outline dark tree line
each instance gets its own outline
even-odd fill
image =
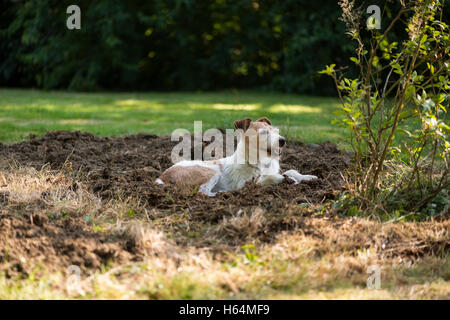
[[[254,88],[316,94],[330,94],[335,92],[330,80],[316,74],[325,64],[334,63],[348,65],[352,47],[351,42],[345,35],[345,27],[339,19],[340,11],[336,1],[286,0],[141,0],[120,1],[116,0],[27,0],[3,0],[0,16],[0,85],[35,87],[49,89],[91,90],[108,89],[135,90],[209,90],[227,88]],[[81,7],[81,30],[67,30],[66,25],[66,7],[75,3]]]

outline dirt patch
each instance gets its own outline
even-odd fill
[[[350,158],[330,143],[307,146],[300,143],[289,143],[284,150],[281,165],[283,170],[295,169],[304,174],[315,174],[320,180],[293,185],[286,182],[274,187],[263,187],[250,183],[241,190],[219,194],[213,199],[200,194],[182,195],[174,193],[169,186],[161,186],[153,182],[171,164],[170,153],[175,144],[170,138],[147,134],[141,134],[118,138],[106,137],[97,137],[89,133],[61,131],[55,131],[38,138],[31,136],[30,140],[0,148],[1,165],[13,163],[21,167],[33,167],[39,171],[44,166],[56,171],[71,168],[70,176],[75,176],[94,193],[106,201],[119,197],[137,197],[143,205],[135,211],[144,211],[157,227],[172,235],[178,245],[213,246],[216,251],[243,243],[248,240],[243,229],[243,234],[238,233],[236,239],[227,236],[223,237],[216,224],[223,224],[224,219],[231,219],[237,214],[246,214],[257,207],[267,211],[270,216],[264,230],[258,228],[255,237],[263,241],[272,241],[279,231],[292,229],[297,226],[285,216],[296,206],[322,202],[333,197],[342,190],[341,172],[348,166]],[[33,213],[26,212],[27,216],[2,215],[0,235],[8,234],[8,241],[0,251],[8,250],[9,261],[18,271],[27,269],[27,265],[35,265],[40,262],[50,265],[66,267],[71,264],[89,267],[98,267],[110,258],[126,260],[132,258],[128,245],[121,240],[108,238],[88,230],[84,218],[71,215],[70,219],[56,222],[39,219],[33,223]],[[0,206],[7,203],[9,194],[0,194]],[[46,201],[44,192],[40,201]]]
[[[329,142],[314,146],[291,142],[284,149],[281,161],[282,170],[294,169],[303,174],[314,174],[320,179],[295,185],[285,182],[275,186],[264,187],[249,183],[241,190],[219,194],[212,198],[194,192],[190,195],[177,194],[168,186],[157,185],[154,181],[171,164],[170,153],[175,144],[170,138],[147,134],[141,134],[118,138],[98,137],[88,133],[60,131],[55,131],[38,138],[7,146],[0,144],[0,167],[13,163],[20,166],[33,167],[39,170],[44,166],[56,170],[62,169],[71,177],[80,182],[104,202],[132,197],[139,200],[139,206],[133,208],[127,220],[140,219],[150,222],[153,228],[164,231],[178,246],[204,248],[219,256],[225,251],[237,251],[244,244],[261,242],[266,243],[275,242],[286,232],[314,239],[320,244],[313,252],[320,256],[323,250],[336,250],[340,252],[356,252],[361,249],[372,249],[384,257],[419,257],[425,255],[448,255],[449,249],[448,221],[415,224],[411,223],[383,225],[379,223],[362,219],[329,217],[312,217],[312,211],[328,200],[333,199],[344,190],[343,176],[350,163],[350,156]],[[86,225],[85,216],[71,215],[67,218],[50,222],[45,216],[30,214],[14,215],[0,211],[0,236],[8,241],[0,243],[1,260],[17,272],[29,272],[29,267],[41,263],[59,268],[74,264],[89,268],[98,268],[110,260],[119,261],[135,260],[140,258],[140,253],[133,242],[128,239],[92,231],[92,226]],[[7,193],[0,193],[0,208],[7,203],[11,195]]]
[[[204,234],[204,227],[220,222],[225,217],[235,215],[243,210],[247,212],[256,206],[268,211],[273,217],[273,222],[267,231],[257,236],[266,241],[273,239],[277,231],[294,228],[296,224],[291,224],[285,221],[286,215],[294,207],[296,211],[312,204],[319,204],[333,198],[343,190],[343,182],[342,175],[350,163],[350,157],[331,143],[324,143],[320,145],[305,145],[301,143],[289,142],[283,151],[281,162],[282,170],[295,169],[304,174],[312,174],[318,176],[319,180],[304,182],[294,186],[287,181],[275,186],[264,187],[249,183],[241,190],[218,194],[214,199],[200,194],[184,195],[178,194],[168,185],[161,186],[153,182],[164,170],[172,165],[170,157],[172,149],[178,142],[171,141],[170,137],[160,137],[149,134],[141,134],[118,138],[106,137],[97,137],[89,133],[56,131],[37,139],[33,137],[28,141],[4,147],[3,154],[9,159],[23,166],[31,166],[39,169],[45,166],[58,170],[70,163],[73,173],[89,185],[93,192],[106,200],[119,196],[124,197],[130,196],[139,198],[149,208],[156,210],[151,219],[164,219],[165,223],[164,228],[176,233],[186,233],[178,228],[180,224],[176,218],[180,213],[189,216],[190,232]],[[211,241],[181,237],[178,241],[199,245],[209,245]],[[175,219],[166,219],[169,215]]]
[[[18,274],[27,276],[31,271],[36,271],[36,267],[43,266],[51,270],[64,270],[71,265],[79,266],[82,270],[88,268],[100,269],[104,265],[114,262],[126,262],[136,258],[138,254],[135,249],[134,244],[130,239],[103,235],[99,233],[92,232],[92,228],[88,228],[82,219],[75,217],[68,217],[62,220],[49,222],[49,218],[43,214],[15,215],[3,213],[0,216],[0,234],[2,238],[0,242],[0,264],[7,277],[13,276]]]
[[[4,147],[1,151],[5,157],[14,160],[21,165],[32,166],[38,169],[47,164],[53,169],[59,169],[66,163],[70,162],[74,171],[81,172],[90,183],[94,191],[107,198],[118,192],[133,193],[138,194],[158,208],[171,207],[173,202],[170,198],[168,203],[166,198],[168,188],[155,185],[154,180],[167,168],[172,165],[170,157],[171,151],[177,142],[170,141],[170,137],[160,137],[149,134],[139,134],[120,138],[96,137],[89,133],[56,131],[39,138]],[[205,202],[218,206],[229,203],[245,206],[254,205],[279,199],[293,203],[309,202],[320,203],[333,197],[343,189],[342,173],[349,165],[350,157],[331,143],[324,143],[320,145],[306,145],[299,143],[288,143],[282,154],[281,164],[282,170],[295,169],[304,174],[312,174],[318,176],[319,180],[293,185],[286,182],[274,187],[252,186],[236,192],[219,194],[215,199],[209,199]]]

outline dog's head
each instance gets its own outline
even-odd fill
[[[244,139],[246,154],[246,160],[251,163],[252,159],[257,162],[251,164],[269,161],[274,158],[279,158],[281,152],[281,148],[286,144],[286,139],[279,134],[279,129],[272,126],[271,122],[268,118],[264,117],[254,121],[249,118],[235,121],[234,124],[236,130],[241,130]]]

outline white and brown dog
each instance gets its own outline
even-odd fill
[[[241,134],[236,150],[232,155],[218,160],[202,161],[197,160],[189,161],[181,161],[164,171],[156,181],[159,184],[170,183],[187,190],[192,190],[198,186],[198,191],[209,196],[215,196],[217,192],[223,192],[237,190],[243,187],[246,182],[256,179],[256,183],[263,185],[277,184],[283,181],[285,176],[293,180],[295,184],[318,178],[312,175],[301,175],[295,170],[289,170],[280,175],[280,151],[286,141],[284,137],[280,136],[278,128],[273,127],[269,119],[264,117],[254,121],[248,118],[234,122],[235,130],[239,130]]]

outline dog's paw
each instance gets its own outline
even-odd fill
[[[313,175],[303,175],[299,173],[295,170],[289,170],[285,172],[284,175],[291,179],[294,183],[295,184],[297,184],[303,181],[309,181],[313,180],[318,179],[318,177]]]
[[[209,190],[201,189],[199,189],[198,192],[198,194],[204,195],[210,197],[215,197],[217,193],[218,192],[213,192]]]
[[[302,180],[304,181],[308,181],[318,179],[318,177],[313,175],[302,175]]]

